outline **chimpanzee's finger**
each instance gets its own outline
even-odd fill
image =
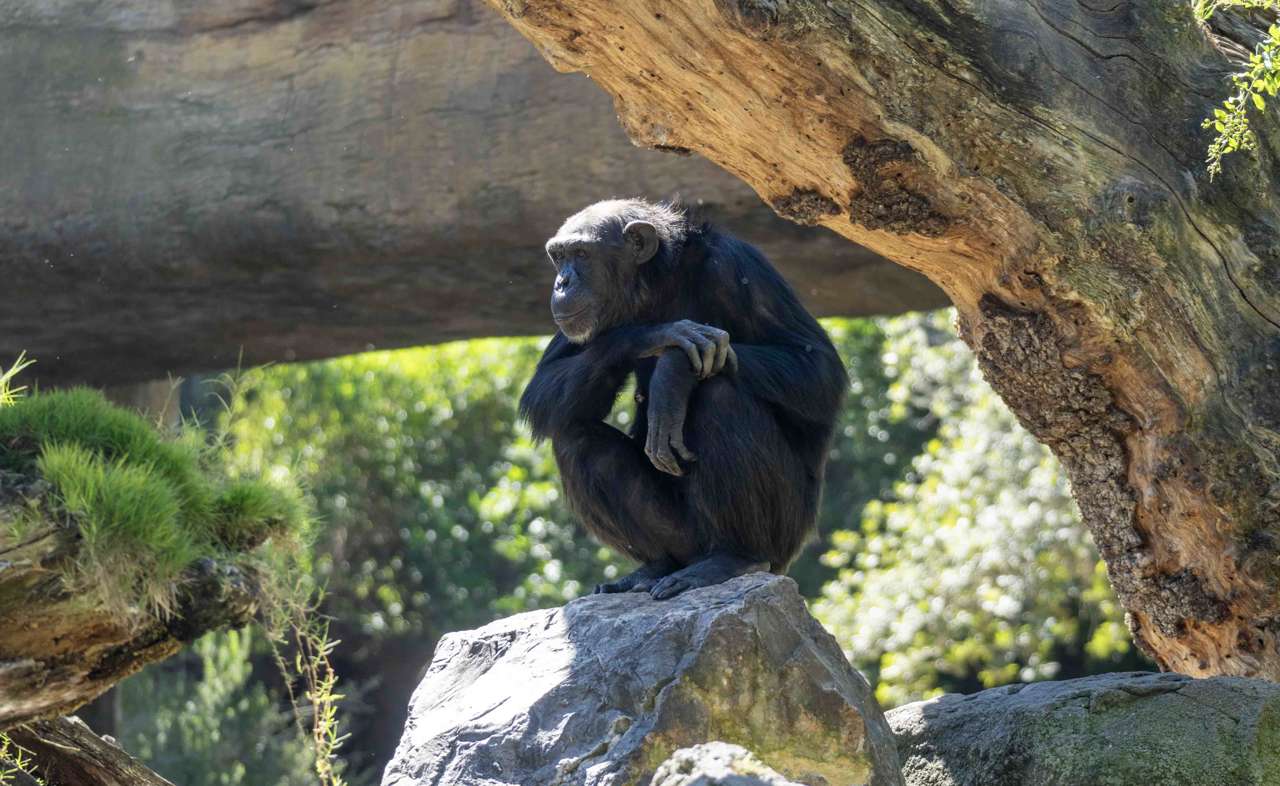
[[[657,451],[657,468],[674,476],[682,476],[683,472],[671,451],[669,446],[660,446]]]
[[[731,352],[729,334],[723,331],[718,331],[715,337],[717,351],[713,364],[714,368],[712,373],[719,373],[725,366],[729,352]]]
[[[701,351],[701,368],[699,376],[704,379],[710,376],[714,373],[714,366],[717,349],[716,344],[704,336],[699,335],[696,341]]]
[[[734,375],[738,372],[739,368],[738,359],[735,350],[731,346],[727,348],[726,365]]]
[[[669,438],[656,420],[650,422],[645,448],[645,453],[655,468],[666,473],[676,475],[681,474],[678,464],[670,453]]]
[[[702,371],[702,357],[698,347],[690,340],[686,338],[677,339],[677,344],[687,355],[695,372],[701,376]]]
[[[678,432],[671,438],[671,446],[681,459],[687,462],[696,462],[697,458],[695,454],[687,448],[683,442],[682,436]]]

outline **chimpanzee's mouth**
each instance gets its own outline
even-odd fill
[[[559,314],[553,311],[552,313],[553,319],[556,323],[560,323],[572,320],[586,313],[588,309],[584,308],[578,311],[566,314]]]

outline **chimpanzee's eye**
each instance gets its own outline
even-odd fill
[[[582,248],[578,248],[574,253],[575,258],[582,260],[587,258],[587,251]]]

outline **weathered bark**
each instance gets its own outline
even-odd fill
[[[11,740],[32,754],[34,767],[40,772],[45,781],[53,786],[174,786],[171,782],[146,767],[117,746],[99,736],[76,717],[39,721],[7,731]]]
[[[207,631],[247,624],[256,609],[256,587],[252,577],[231,566],[204,559],[188,570],[173,614],[165,620],[145,612],[127,613],[105,607],[89,590],[66,582],[79,551],[76,530],[70,526],[50,528],[20,542],[0,545],[0,731],[24,723],[66,715],[151,662],[166,658]],[[13,484],[0,476],[0,527],[6,526],[5,492],[14,492]],[[39,490],[24,489],[24,497],[37,494]]]
[[[1225,93],[1228,62],[1185,0],[941,0],[858,0],[520,1],[490,1],[562,71],[583,71],[612,95],[631,138],[650,146],[694,150],[739,176],[786,217],[822,225],[931,278],[948,293],[988,379],[1027,426],[1061,458],[1139,644],[1164,667],[1194,674],[1280,675],[1280,227],[1274,199],[1280,138],[1270,117],[1256,120],[1264,136],[1257,157],[1235,156],[1225,176],[1209,183],[1202,162],[1208,138],[1198,125]]]
[[[748,188],[704,161],[677,159],[630,146],[608,101],[586,81],[559,79],[522,39],[477,0],[240,0],[53,3],[0,0],[0,364],[23,348],[40,361],[26,376],[50,383],[114,384],[237,365],[286,360],[477,336],[549,332],[548,269],[540,246],[565,216],[592,201],[613,195],[682,196],[772,252],[818,311],[830,314],[886,313],[945,304],[945,297],[926,281],[824,231],[796,227],[775,217]]]

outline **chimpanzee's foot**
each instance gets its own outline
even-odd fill
[[[615,581],[599,584],[594,588],[594,594],[627,592],[632,591],[649,591],[657,581],[678,569],[680,565],[670,558],[665,558],[647,563],[631,573]]]
[[[691,589],[714,585],[751,572],[768,570],[769,564],[723,552],[716,552],[702,560],[670,574],[657,581],[650,591],[653,598],[659,600],[665,600]]]

